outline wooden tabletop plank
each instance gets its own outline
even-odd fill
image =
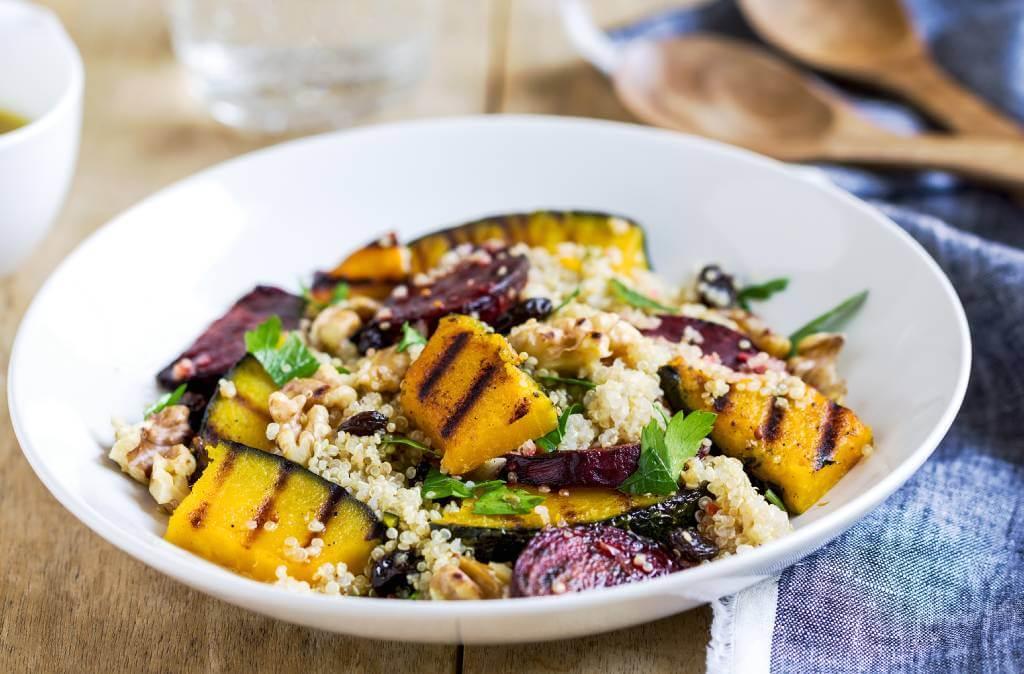
[[[0,531],[0,672],[43,671],[231,672],[276,671],[332,672],[454,672],[458,653],[457,647],[374,642],[297,627],[242,610],[182,586],[118,551],[82,526],[51,497],[22,457],[8,419],[5,380],[0,382]],[[114,0],[83,3],[76,0],[54,0],[48,4],[58,12],[85,57],[87,85],[80,160],[69,200],[47,241],[14,276],[0,281],[0,372],[6,372],[15,329],[34,292],[57,263],[87,234],[146,195],[203,167],[280,140],[276,137],[245,136],[218,126],[186,93],[184,80],[170,52],[161,3],[150,0]],[[462,0],[442,5],[442,28],[429,75],[414,97],[368,122],[408,117],[483,112],[491,66],[491,31],[496,28],[492,3]]]
[[[701,671],[709,619],[707,610],[694,611],[646,626],[586,639],[516,647],[436,647],[366,641],[293,626],[237,609],[177,584],[112,548],[62,509],[33,475],[18,448],[7,414],[6,382],[0,378],[0,541],[0,666],[0,671],[252,671],[453,672],[461,662],[466,672],[593,671],[622,672]],[[0,371],[5,373],[15,329],[33,294],[57,263],[83,238],[119,212],[159,188],[214,163],[281,140],[240,134],[220,127],[187,95],[184,79],[170,53],[161,5],[151,0],[50,0],[84,54],[87,72],[85,119],[79,164],[71,195],[52,233],[15,276],[0,281]],[[365,123],[412,117],[501,111],[563,114],[629,119],[601,76],[574,56],[563,36],[550,0],[447,0],[442,5],[442,29],[429,76],[414,97]],[[601,21],[621,21],[667,3],[663,0],[592,0]]]

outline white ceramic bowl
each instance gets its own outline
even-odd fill
[[[18,1],[0,0],[0,65],[0,107],[27,118],[30,124],[0,135],[0,277],[13,270],[16,263],[33,249],[45,235],[64,201],[76,162],[80,129],[83,82],[83,70],[79,54],[55,15],[48,10]]]
[[[106,539],[151,566],[210,595],[288,621],[367,637],[442,642],[510,642],[571,637],[653,620],[742,589],[803,557],[846,529],[901,485],[931,453],[956,416],[969,373],[969,335],[962,308],[943,272],[911,238],[877,211],[832,187],[808,181],[781,164],[712,142],[631,125],[553,118],[489,117],[430,121],[367,128],[294,142],[227,162],[160,192],[102,228],[67,259],[40,291],[20,328],[11,361],[9,390],[12,419],[25,453],[42,481],[73,514]],[[104,457],[111,413],[134,419],[156,394],[152,376],[208,323],[258,280],[295,288],[299,275],[331,266],[351,249],[392,228],[405,237],[487,214],[545,207],[604,210],[632,216],[647,228],[654,265],[664,276],[681,281],[703,261],[716,260],[751,279],[791,276],[791,288],[762,306],[766,315],[779,329],[790,330],[862,288],[871,289],[871,298],[851,327],[841,366],[849,378],[850,404],[877,432],[876,452],[858,465],[819,505],[795,520],[793,534],[754,551],[647,582],[569,596],[501,601],[437,603],[301,595],[235,575],[161,540],[165,524],[142,487],[126,478]]]

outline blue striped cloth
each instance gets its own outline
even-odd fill
[[[965,305],[974,341],[974,369],[965,404],[949,435],[916,476],[861,523],[823,549],[781,574],[770,657],[772,672],[1024,672],[1024,355],[1024,211],[1004,194],[970,185],[942,173],[879,173],[833,166],[825,168],[836,183],[880,206],[929,250],[951,279]],[[908,4],[942,66],[998,107],[1024,121],[1024,0],[913,0]],[[694,30],[714,31],[759,42],[731,0],[721,0],[709,6],[652,17],[613,32],[614,40],[666,36]],[[902,128],[927,128],[927,122],[899,103],[831,82],[881,124]]]

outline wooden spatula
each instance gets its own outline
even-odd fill
[[[957,83],[935,63],[913,26],[900,0],[739,0],[739,5],[747,19],[764,40],[810,66],[885,89],[907,99],[953,130],[987,135],[1018,136],[1024,133],[1024,128]]]
[[[990,137],[932,135],[900,136],[869,123],[836,95],[766,51],[737,40],[705,34],[694,34],[658,42],[632,41],[606,60],[616,91],[626,106],[638,117],[657,125],[711,137],[789,161],[823,160],[920,169],[936,168],[954,171],[977,179],[1024,188],[1024,141]]]

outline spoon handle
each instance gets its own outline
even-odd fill
[[[879,83],[891,90],[902,95],[921,108],[938,121],[955,131],[990,136],[1007,136],[1024,138],[1024,127],[992,106],[957,82],[926,56],[892,66],[879,75]]]
[[[966,175],[975,179],[1016,188],[1024,188],[1024,141],[977,136],[951,136],[932,134],[905,136],[873,133],[869,135],[852,134],[833,137],[822,151],[822,159],[891,167],[922,169],[942,169]]]

